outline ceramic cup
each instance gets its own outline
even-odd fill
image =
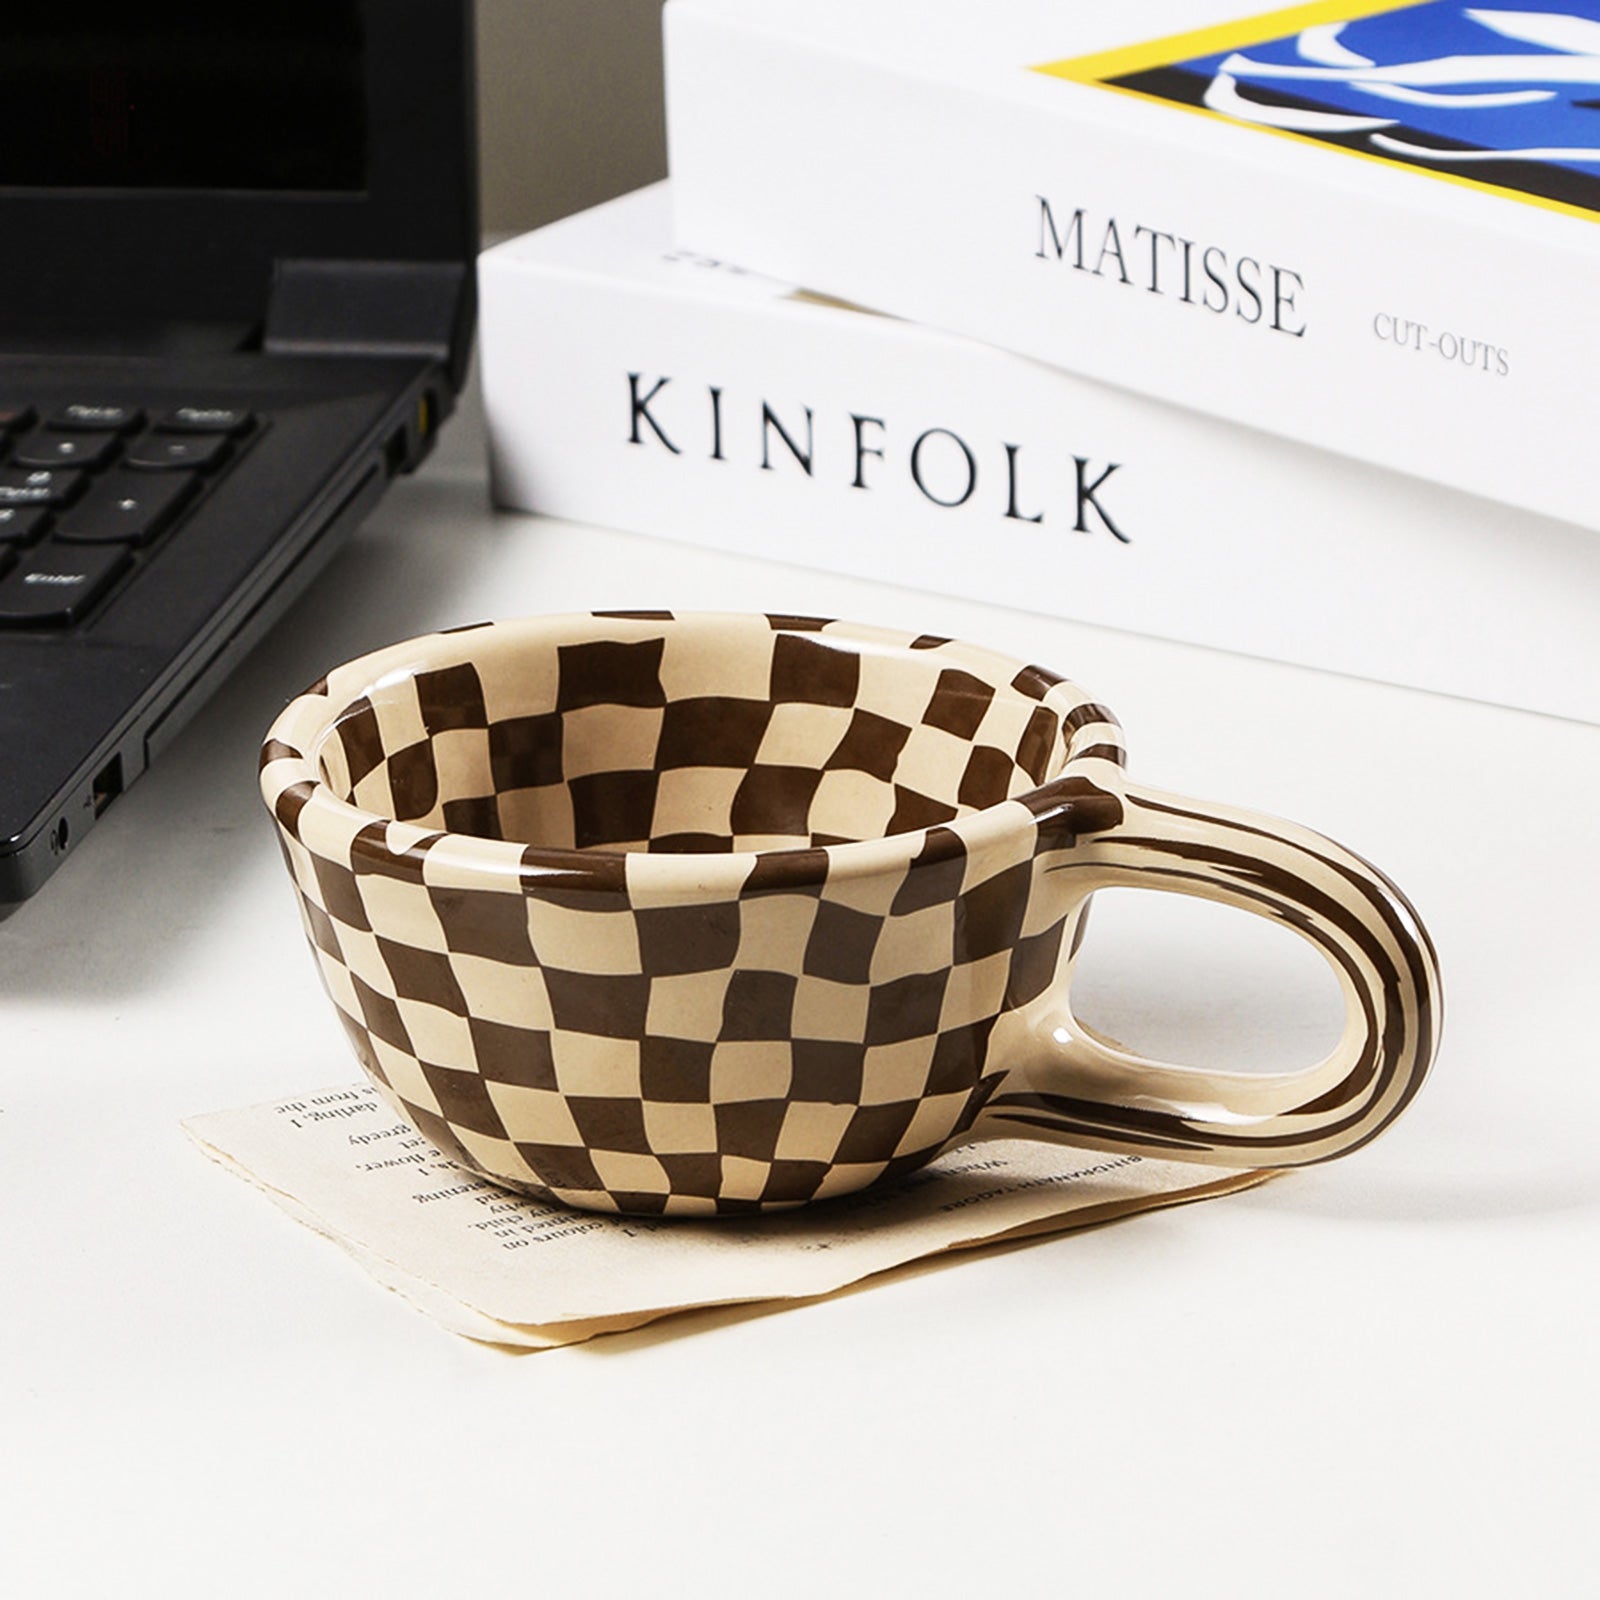
[[[263,745],[261,775],[322,977],[362,1065],[391,1105],[457,1162],[500,1183],[582,1208],[650,1214],[741,1213],[796,1205],[903,1174],[959,1143],[1018,1136],[1234,1167],[1316,1162],[1361,1146],[1394,1119],[1417,1091],[1435,1048],[1440,998],[1429,939],[1389,881],[1341,846],[1296,825],[1162,793],[1129,780],[1113,715],[1057,674],[955,641],[798,617],[628,612],[487,624],[399,644],[339,668],[285,708]],[[1348,1008],[1342,1040],[1320,1065],[1280,1075],[1210,1073],[1141,1059],[1093,1037],[1072,1016],[1069,977],[1090,893],[1114,884],[1200,895],[1278,920],[1315,944],[1336,971]]]

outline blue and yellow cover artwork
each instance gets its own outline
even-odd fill
[[[1283,135],[1340,146],[1367,158],[1399,163],[1445,179],[1592,218],[1600,214],[1600,0],[1551,5],[1550,0],[1506,0],[1489,8],[1428,0],[1419,4],[1310,3],[1191,33],[1038,68],[1055,76],[1137,94]]]

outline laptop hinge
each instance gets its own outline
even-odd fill
[[[469,266],[459,262],[292,259],[276,261],[262,336],[262,349],[273,354],[417,356],[439,360],[453,371],[464,365],[472,314],[472,281]]]

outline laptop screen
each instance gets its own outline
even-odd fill
[[[477,245],[474,173],[472,0],[0,0],[0,350],[63,349],[82,333],[99,341],[108,325],[148,343],[178,333],[232,346],[262,324],[281,263],[289,261],[471,261]]]
[[[0,187],[63,189],[143,189],[355,193],[368,183],[368,125],[362,8],[358,0],[275,0],[261,6],[201,0],[144,0],[137,6],[81,0],[74,5],[8,8],[0,57]]]

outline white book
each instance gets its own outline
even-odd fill
[[[669,0],[666,16],[669,151],[680,245],[907,318],[962,332],[1109,382],[1542,513],[1600,526],[1600,0],[1504,0],[1494,8],[1349,0],[1261,12],[1232,0]]]
[[[1600,722],[1600,641],[1591,601],[1600,588],[1600,541],[1595,534],[1114,389],[972,340],[802,295],[786,285],[672,248],[667,185],[660,185],[491,249],[480,260],[481,356],[495,497],[508,506],[1445,692]]]

